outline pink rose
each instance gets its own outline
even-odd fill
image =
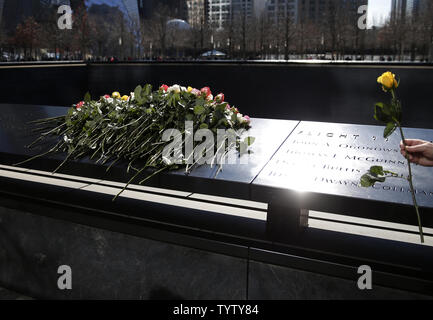
[[[201,93],[201,91],[197,89],[193,88],[195,89],[192,89],[191,93],[195,95],[195,96],[199,96]]]
[[[221,102],[220,103],[224,102],[224,99],[225,97],[223,93],[219,93],[215,98],[216,103],[217,102]]]
[[[84,101],[82,101],[78,103],[77,102],[76,109],[81,109],[83,107],[84,103]]]
[[[202,93],[204,93],[206,98],[212,94],[210,88],[208,87],[203,87],[201,90]]]

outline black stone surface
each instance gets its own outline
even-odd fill
[[[266,251],[264,257],[261,250],[236,245],[234,251],[244,251],[239,257],[230,256],[229,243],[222,244],[226,248],[219,253],[212,252],[211,246],[204,244],[204,249],[193,249],[202,246],[203,239],[191,237],[188,247],[183,246],[185,236],[180,235],[171,239],[172,244],[163,241],[145,239],[155,232],[144,228],[139,237],[82,225],[62,220],[62,208],[58,208],[56,214],[50,218],[33,212],[36,206],[30,206],[28,211],[0,206],[0,259],[0,282],[7,287],[35,298],[68,299],[264,299],[424,299],[425,295],[384,287],[377,276],[373,274],[374,291],[362,292],[356,288],[356,269],[349,271],[354,279],[345,279],[344,264],[330,264],[323,261],[293,256],[289,259],[284,254]],[[72,291],[62,291],[57,288],[57,267],[64,264],[72,267]],[[326,275],[319,272],[304,271],[305,269],[327,271],[344,277]],[[395,285],[400,285],[398,276],[389,274]],[[273,261],[284,264],[277,266]],[[306,260],[301,263],[292,260]],[[419,284],[414,286],[422,289]]]
[[[128,92],[138,84],[149,83],[157,87],[164,83],[168,85],[174,84],[189,85],[197,87],[209,86],[214,93],[223,92],[230,103],[240,108],[242,112],[254,117],[261,118],[347,123],[366,124],[377,124],[372,115],[374,106],[377,101],[383,101],[387,95],[381,89],[376,80],[379,75],[388,70],[396,74],[401,80],[401,85],[398,90],[398,94],[403,103],[404,117],[408,127],[433,128],[431,113],[432,102],[429,98],[433,81],[433,70],[431,66],[384,64],[364,64],[358,65],[343,63],[272,63],[263,61],[258,63],[251,62],[247,63],[222,61],[221,63],[146,63],[109,65],[105,64],[89,64],[89,88],[94,95],[102,95],[113,91]]]
[[[376,82],[377,77],[384,72],[390,70],[401,78],[401,85],[398,90],[399,98],[403,101],[404,117],[408,127],[433,128],[430,93],[433,80],[432,66],[411,64],[349,63],[293,63],[222,61],[218,63],[210,62],[133,63],[76,65],[52,63],[32,65],[27,64],[0,66],[0,103],[24,103],[68,106],[81,100],[87,91],[96,96],[117,91],[127,94],[139,84],[150,83],[157,87],[164,83],[168,85],[174,84],[189,85],[197,87],[210,86],[214,93],[223,92],[230,103],[240,108],[242,112],[254,117],[263,118],[365,124],[375,124],[372,114],[374,104],[378,101],[382,101],[386,96]]]
[[[0,286],[0,300],[32,300],[32,298],[15,292],[7,289],[5,288],[1,288]]]
[[[16,210],[0,207],[0,282],[35,298],[66,299],[246,299],[246,279],[247,263],[245,259],[210,252],[89,227]],[[57,270],[60,265],[69,265],[72,270],[72,290],[58,290],[57,283],[58,275]]]
[[[168,188],[177,188],[184,191],[199,192],[208,192],[215,195],[234,196],[239,198],[250,199],[249,185],[264,167],[299,122],[286,120],[253,119],[251,129],[243,135],[256,137],[254,144],[250,147],[251,153],[236,158],[236,164],[225,164],[222,171],[216,176],[217,166],[204,165],[196,168],[187,176],[183,170],[175,172],[162,173],[146,184]],[[10,165],[44,152],[48,150],[55,140],[49,140],[37,148],[29,150],[26,146],[35,140],[39,136],[32,132],[32,126],[28,123],[34,120],[67,114],[67,107],[20,105],[10,105],[4,104],[0,106],[3,112],[0,116],[0,163]],[[59,172],[123,182],[127,182],[133,173],[127,174],[125,164],[116,165],[107,173],[105,169],[108,165],[103,166],[94,164],[94,160],[84,159],[79,161],[69,161]],[[22,167],[51,171],[64,159],[64,155],[50,155],[23,164]]]
[[[204,165],[193,170],[190,174],[186,175],[183,170],[167,173],[161,175],[161,185],[177,188],[194,192],[216,194],[216,195],[236,197],[246,199],[250,199],[250,184],[265,166],[272,156],[278,149],[294,129],[299,122],[297,121],[263,119],[252,119],[252,128],[243,134],[243,137],[251,136],[255,138],[255,142],[250,148],[251,153],[241,155],[240,157],[236,156],[237,152],[233,150],[227,158],[234,154],[235,164],[224,164],[221,171],[216,175],[218,168],[218,164],[212,167],[209,165]]]
[[[74,103],[82,100],[85,93],[89,90],[88,77],[88,66],[83,63],[57,63],[55,62],[46,64],[36,63],[35,64],[21,63],[17,65],[0,65],[0,82],[2,90],[0,92],[0,103],[25,104],[32,104],[70,106]]]
[[[0,138],[1,152],[20,155],[31,156],[41,153],[52,143],[52,140],[37,146],[33,149],[28,149],[25,146],[31,143],[38,136],[32,131],[36,127],[28,122],[36,120],[65,115],[67,111],[67,108],[61,107],[34,105],[14,104],[0,104]]]
[[[57,140],[53,137],[49,137],[34,146],[30,149],[26,147],[40,136],[33,131],[37,126],[30,123],[32,121],[65,115],[68,109],[68,107],[31,105],[11,104],[0,104],[0,108],[2,111],[0,115],[0,164],[13,165],[20,162],[47,151],[56,144]],[[97,165],[87,159],[74,162],[68,162],[59,172],[98,178],[106,176],[105,168]],[[26,168],[48,171],[53,171],[64,159],[66,155],[58,154],[51,154],[35,159],[20,166]]]
[[[252,184],[252,197],[262,201],[286,201],[301,207],[330,212],[363,212],[364,215],[379,216],[391,210],[404,210],[404,216],[414,223],[416,216],[412,204],[412,200],[408,182],[404,179],[390,178],[384,183],[379,183],[373,188],[361,188],[359,179],[372,166],[382,166],[386,169],[407,177],[408,173],[406,160],[400,154],[399,144],[401,139],[397,130],[387,141],[383,137],[384,126],[367,126],[327,123],[301,122],[292,134]],[[433,194],[433,169],[420,166],[412,165],[417,200],[422,209],[424,219],[427,224],[432,224]],[[419,129],[405,129],[406,137],[433,141],[433,130]],[[390,215],[398,216],[397,211]]]
[[[365,300],[387,299],[398,300],[407,300],[432,299],[431,297],[399,290],[382,287],[374,284],[374,272],[373,275],[373,285],[372,290],[360,290],[357,286],[357,280],[355,276],[353,280],[348,280],[310,272],[264,263],[254,261],[250,261],[249,268],[250,272],[249,277],[249,299],[256,300],[344,300],[348,299]]]

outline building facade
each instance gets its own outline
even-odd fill
[[[138,24],[140,23],[140,7],[142,11],[144,1],[142,0],[123,0],[124,6],[126,10],[126,12],[129,18],[133,21]]]
[[[39,0],[4,0],[3,5],[2,16],[1,21],[5,29],[9,32],[14,31],[18,24],[22,22],[27,18],[31,16],[37,17],[43,12],[43,8],[50,4]]]
[[[350,16],[356,16],[358,13],[358,8],[364,5],[368,5],[368,0],[298,0],[298,9],[297,22],[300,23],[308,23],[306,22],[317,24],[323,23],[327,18],[329,14],[338,11],[342,9]]]
[[[254,17],[258,17],[265,12],[267,0],[207,0],[207,11],[208,23],[212,26],[218,28],[223,28],[223,25],[240,17],[242,17],[248,20],[252,19]]]
[[[307,22],[314,23],[321,23],[328,13],[335,8],[339,9],[344,8],[349,14],[357,15],[358,7],[368,4],[368,0],[200,0],[189,0],[188,3],[188,18],[192,26],[205,16],[210,26],[217,28],[223,28],[225,24],[240,16],[250,19],[254,17],[260,17],[263,15],[271,21],[277,22],[289,19],[294,23],[303,23]],[[206,8],[204,12],[202,8]],[[420,0],[413,0],[415,2]]]
[[[191,26],[196,28],[201,26],[206,23],[207,23],[208,17],[208,1],[204,0],[187,0],[187,14],[188,18],[187,20],[190,25]]]
[[[2,23],[3,12],[4,4],[5,0],[0,0],[0,28]]]
[[[292,23],[296,23],[298,19],[298,6],[299,0],[267,0],[265,8],[265,12],[267,17],[270,21],[279,22],[289,19]]]
[[[426,6],[427,2],[432,0],[392,0],[391,13],[391,19],[393,20],[397,19],[399,21],[403,21],[411,17],[417,17],[423,9],[424,6]]]
[[[175,18],[185,20],[187,19],[188,15],[187,0],[136,0],[140,18],[146,20],[152,18],[156,12],[157,14],[158,10],[163,7],[168,8],[171,18]]]

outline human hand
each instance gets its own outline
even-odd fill
[[[421,140],[415,139],[406,139],[405,141],[407,146],[405,147],[402,140],[400,144],[401,153],[405,158],[408,156],[410,162],[424,166],[433,167],[433,143]]]

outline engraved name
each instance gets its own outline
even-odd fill
[[[351,156],[348,155],[343,159],[347,160],[364,161],[372,163],[392,164],[395,165],[406,166],[406,162],[403,160],[395,160],[383,159],[372,157],[367,157]]]
[[[347,180],[342,180],[323,177],[317,177],[313,180],[315,182],[338,185],[349,186],[365,189],[360,186],[359,182]],[[374,189],[394,192],[405,193],[412,193],[409,187],[394,186],[379,184],[373,186]],[[433,197],[433,191],[427,191],[420,189],[415,189],[415,194],[424,195],[424,196]]]

